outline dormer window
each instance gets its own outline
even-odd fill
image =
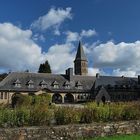
[[[57,81],[54,81],[52,84],[53,88],[59,88],[59,85]]]
[[[78,81],[75,86],[76,86],[77,89],[82,89],[82,85],[80,81]]]
[[[63,83],[65,84],[63,85],[65,89],[69,89],[70,87],[70,83],[67,81]]]
[[[34,88],[34,82],[31,80],[30,79],[27,83],[28,88]]]
[[[47,84],[44,80],[40,82],[41,89],[42,88],[46,88],[47,86]]]
[[[20,88],[21,87],[21,83],[18,78],[14,83],[14,85],[16,88]]]

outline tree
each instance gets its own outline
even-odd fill
[[[45,61],[45,63],[41,64],[40,65],[38,72],[39,73],[51,73],[51,69],[50,65],[48,61]]]
[[[4,74],[0,74],[0,81],[1,81],[6,77],[9,75],[6,73],[2,73]]]

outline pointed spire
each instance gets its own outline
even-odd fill
[[[87,59],[85,55],[81,41],[79,41],[78,49],[77,52],[75,60],[83,60],[87,61]]]

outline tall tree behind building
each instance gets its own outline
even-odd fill
[[[50,65],[48,61],[44,61],[46,62],[42,64],[40,64],[39,68],[38,73],[51,73],[51,69]]]

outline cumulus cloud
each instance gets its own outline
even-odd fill
[[[127,69],[126,70],[114,69],[112,73],[112,75],[117,76],[122,76],[131,77],[135,77],[137,75],[136,71]]]
[[[80,39],[79,36],[80,35],[76,32],[68,31],[65,33],[67,37],[66,38],[66,42],[70,42],[77,41]]]
[[[89,67],[88,70],[88,75],[91,76],[96,76],[97,73],[101,73],[101,71],[97,68]]]
[[[3,69],[7,70],[11,69],[12,70],[16,70],[23,71],[27,69],[33,70],[33,71],[37,70],[38,67],[41,62],[45,60],[45,54],[42,54],[41,49],[41,47],[36,44],[32,39],[32,31],[30,30],[23,30],[18,27],[17,27],[10,23],[1,23],[0,26],[0,64],[1,70]]]
[[[94,29],[90,29],[88,30],[82,30],[80,33],[76,32],[69,31],[65,32],[66,36],[66,42],[72,42],[77,41],[86,37],[86,38],[90,38],[89,37],[97,35],[97,33]]]
[[[67,19],[72,19],[71,8],[69,7],[65,9],[61,8],[55,9],[57,8],[52,8],[44,15],[40,17],[35,21],[31,24],[31,28],[35,28],[40,30],[43,31],[44,31],[50,28],[54,28],[54,32],[56,35],[60,35],[59,28],[62,23]]]
[[[70,43],[68,44],[56,44],[50,47],[47,53],[47,59],[49,62],[54,73],[64,73],[67,68],[72,67],[73,67],[73,62],[75,55],[74,46]]]
[[[140,56],[140,41],[137,41],[133,43],[127,43],[123,42],[116,44],[112,41],[109,41],[109,42],[92,47],[92,46],[86,49],[89,49],[89,54],[90,58],[91,56],[94,58],[92,58],[94,62],[94,66],[98,67],[99,68],[112,68],[113,70],[112,75],[119,75],[134,76],[140,73],[140,60],[139,62]]]
[[[138,61],[140,57],[140,41],[137,41],[133,43],[126,43],[122,42],[118,44],[114,44],[113,42],[108,42],[104,44],[100,44],[100,45],[95,47],[93,51],[93,55],[95,60],[94,63],[97,65],[95,66],[101,67],[99,66],[104,67],[102,66],[111,67],[125,69],[125,68],[138,66],[138,67],[140,66],[140,62]]]
[[[96,33],[95,29],[90,29],[88,30],[82,30],[80,36],[83,37],[89,37],[97,35],[97,31]]]

